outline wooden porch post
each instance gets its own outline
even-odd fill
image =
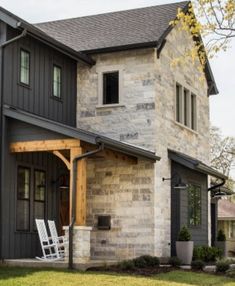
[[[70,172],[70,221],[71,223],[72,213],[72,193],[73,181],[75,178],[76,182],[76,218],[75,225],[80,226],[85,226],[86,224],[86,159],[79,160],[77,163],[77,171],[76,178],[73,177],[73,162],[74,158],[82,154],[82,149],[80,148],[71,148],[70,151],[70,167],[71,165]]]

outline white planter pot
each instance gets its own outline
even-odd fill
[[[192,241],[176,241],[176,249],[177,257],[181,260],[182,264],[189,265],[190,265],[192,261],[193,253],[194,242]]]

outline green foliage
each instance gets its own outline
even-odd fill
[[[160,264],[159,258],[158,257],[154,257],[149,255],[144,255],[139,257],[138,257],[134,259],[133,260],[135,267],[139,268],[152,267],[159,266]]]
[[[226,271],[226,276],[231,278],[235,278],[235,269],[231,269]]]
[[[190,241],[191,239],[191,235],[187,227],[185,226],[183,226],[180,231],[178,235],[178,241]]]
[[[229,270],[230,264],[230,262],[226,260],[221,260],[217,262],[216,265],[216,272],[224,273],[225,272],[228,270]]]
[[[170,257],[168,262],[171,266],[176,267],[178,267],[182,264],[180,259],[178,257],[174,256],[172,257]]]
[[[118,267],[122,270],[131,270],[135,268],[135,264],[134,264],[133,260],[123,260],[125,261],[121,261],[118,265]]]
[[[215,262],[216,260],[217,259],[222,257],[222,250],[216,247],[202,246],[196,246],[195,248],[194,246],[193,256],[193,260],[201,260],[205,262]]]
[[[217,239],[217,241],[226,241],[226,236],[223,230],[220,229],[218,232]]]
[[[203,269],[205,266],[205,262],[201,260],[196,260],[192,261],[191,265],[192,269],[197,270],[203,270]]]

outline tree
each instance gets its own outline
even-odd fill
[[[235,0],[192,0],[192,5],[191,2],[188,6],[188,9],[184,10],[180,9],[178,11],[177,17],[175,21],[171,22],[172,25],[176,25],[180,23],[180,28],[189,32],[195,40],[196,44],[192,51],[190,51],[191,55],[195,58],[195,54],[198,54],[202,63],[205,64],[206,56],[211,59],[217,53],[222,50],[226,51],[232,38],[235,38]],[[201,42],[201,37],[202,37],[205,43]]]
[[[233,189],[233,181],[230,177],[231,170],[233,165],[235,161],[235,155],[232,150],[235,150],[235,138],[233,137],[222,137],[221,133],[219,128],[215,127],[211,127],[210,131],[210,135],[211,157],[211,167],[221,172],[225,175],[229,177],[229,179],[227,183],[227,187],[231,189]]]

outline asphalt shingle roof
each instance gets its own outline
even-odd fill
[[[113,47],[129,45],[152,42],[158,42],[169,27],[169,23],[176,18],[178,8],[184,9],[188,5],[188,1],[149,7],[110,13],[75,18],[36,24],[37,27],[52,37],[77,51],[86,51]]]
[[[233,203],[227,200],[219,200],[218,203],[218,217],[220,220],[224,219],[224,220],[228,219],[232,219],[235,220],[235,203]]]

